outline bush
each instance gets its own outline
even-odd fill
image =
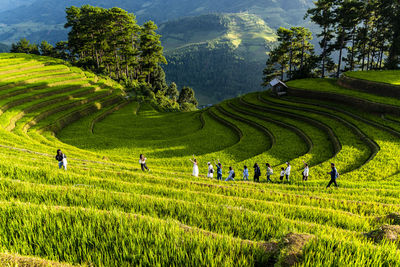
[[[180,107],[180,110],[183,111],[196,111],[197,109],[197,108],[194,104],[185,102],[186,103],[182,103]]]

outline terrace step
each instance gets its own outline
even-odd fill
[[[367,160],[360,166],[356,170],[362,167],[375,158],[380,149],[379,145],[375,141],[370,138],[361,130],[355,125],[340,117],[327,112],[325,112],[309,108],[298,107],[279,104],[269,101],[261,97],[260,100],[266,104],[270,106],[280,107],[293,110],[298,110],[321,115],[334,119],[338,121],[353,131],[354,134],[356,135],[370,148],[371,152]]]
[[[290,130],[298,135],[304,142],[307,146],[308,151],[304,154],[306,154],[310,153],[313,147],[313,143],[309,136],[300,129],[292,125],[276,120],[270,118],[256,113],[245,110],[231,103],[230,102],[229,106],[239,112],[244,114],[258,118],[262,120],[270,122]],[[247,102],[244,102],[242,98],[239,101],[247,107],[252,109],[251,105],[244,104]]]
[[[266,150],[268,150],[272,148],[276,143],[275,137],[270,131],[270,130],[263,126],[253,121],[247,119],[240,116],[235,115],[231,113],[224,108],[218,105],[217,107],[216,105],[217,110],[219,111],[226,116],[231,118],[245,123],[261,131],[270,141],[269,147],[266,148]]]
[[[400,99],[400,86],[391,84],[386,84],[384,83],[371,81],[349,77],[349,76],[345,74],[336,82],[341,86],[348,89],[361,91],[376,95],[383,96],[392,97]]]

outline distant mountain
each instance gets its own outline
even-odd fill
[[[4,12],[0,12],[0,42],[9,43],[14,42],[22,37],[26,37],[32,41],[38,41],[45,39],[54,42],[66,38],[66,31],[62,28],[65,21],[65,8],[73,5],[78,6],[88,4],[107,8],[117,6],[127,10],[135,14],[140,23],[149,20],[153,20],[159,24],[166,21],[178,19],[182,17],[193,16],[215,13],[238,13],[245,12],[256,15],[264,19],[267,24],[274,29],[280,26],[285,26],[302,24],[305,11],[308,7],[312,5],[313,0],[219,0],[131,0],[55,0],[14,0],[16,2],[25,2],[30,5],[19,5],[15,8]],[[12,0],[5,0],[8,2]]]
[[[261,19],[255,15],[244,13],[237,14],[219,14],[190,17],[162,24],[159,29],[162,36],[162,42],[165,48],[168,65],[164,66],[168,79],[182,85],[190,86],[194,88],[201,104],[215,103],[225,99],[249,92],[261,89],[261,75],[267,56],[267,52],[276,41],[276,36],[273,30]]]
[[[26,5],[32,4],[35,0],[1,0],[0,3],[0,12],[9,10],[14,9],[21,6]]]
[[[7,45],[0,43],[0,53],[9,52],[10,51],[10,47]]]

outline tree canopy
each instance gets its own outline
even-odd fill
[[[85,5],[79,8],[72,6],[66,9],[66,22],[65,26],[69,31],[67,42],[58,42],[55,47],[44,41],[39,46],[24,39],[13,45],[12,52],[33,53],[61,58],[69,61],[78,66],[92,71],[98,74],[104,74],[117,81],[122,82],[126,86],[136,90],[136,92],[155,100],[161,106],[170,109],[179,108],[177,100],[177,94],[175,90],[168,92],[169,87],[177,89],[176,85],[167,85],[165,74],[161,66],[168,63],[163,54],[163,48],[160,40],[161,36],[157,32],[157,25],[151,21],[146,22],[142,26],[138,25],[135,16],[122,9],[116,7],[108,9]],[[182,109],[184,102],[179,102]],[[191,98],[189,104],[194,104]]]
[[[391,0],[319,0],[314,2],[314,7],[309,9],[305,16],[309,18],[321,28],[321,32],[316,35],[320,40],[319,44],[322,52],[319,56],[313,56],[312,47],[306,43],[313,38],[305,28],[278,29],[279,44],[270,54],[264,73],[264,86],[272,79],[279,76],[283,79],[287,79],[303,77],[311,75],[319,75],[324,78],[327,74],[338,78],[342,72],[350,70],[395,69],[400,68],[400,2]],[[304,52],[303,65],[301,59],[299,66],[299,46]],[[332,55],[337,56],[336,60],[332,59]]]

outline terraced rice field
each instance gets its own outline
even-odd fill
[[[5,265],[67,265],[124,266],[134,265],[151,266],[286,266],[290,265],[307,266],[393,266],[400,265],[399,243],[397,239],[398,219],[394,213],[400,212],[400,120],[395,111],[400,104],[398,99],[351,91],[337,86],[334,81],[309,80],[290,83],[293,93],[283,98],[275,98],[264,92],[249,94],[200,111],[188,113],[163,113],[156,110],[148,103],[128,102],[117,84],[48,58],[0,53],[0,264]],[[346,95],[357,94],[357,98],[378,102],[387,100],[394,107],[393,112],[370,113],[339,101],[323,100],[306,92],[324,92]],[[223,177],[227,176],[229,165],[236,170],[236,181],[229,183],[206,178],[207,162],[218,159],[223,163]],[[257,161],[262,169],[261,183],[240,181],[243,165],[251,167]],[[339,188],[326,189],[331,162],[335,162],[340,173]],[[58,147],[68,155],[68,171],[59,170],[54,155]],[[289,160],[293,166],[290,183],[279,182],[279,170]],[[190,159],[194,153],[199,162],[200,177],[192,177]],[[150,172],[141,172],[138,160],[141,153],[147,155]],[[300,179],[304,160],[310,164],[310,178],[306,183]],[[265,166],[268,161],[274,168],[273,183],[266,183]],[[340,89],[327,91],[326,82]],[[391,240],[381,236],[391,230]]]

